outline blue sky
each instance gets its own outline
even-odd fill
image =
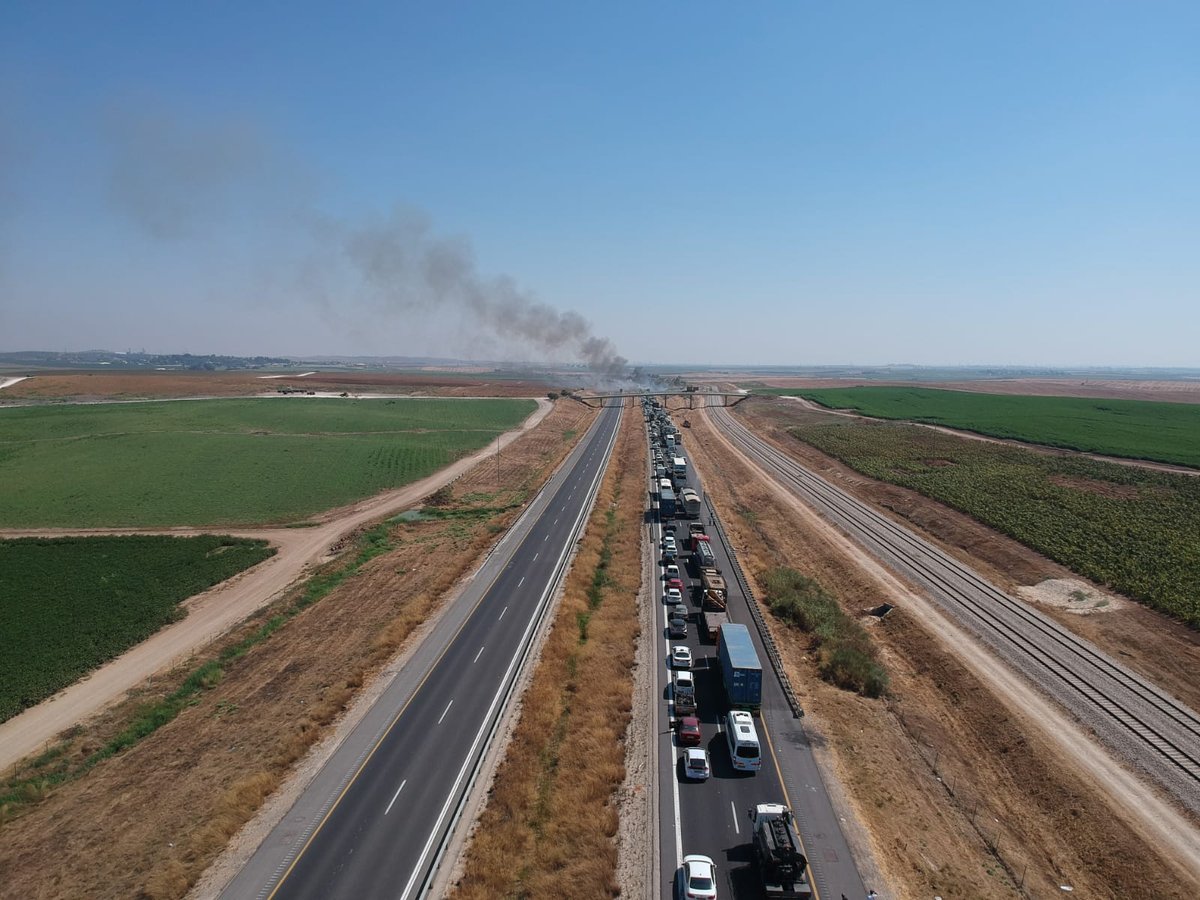
[[[548,339],[533,315],[510,327],[496,310],[577,311],[624,356],[640,362],[1112,365],[1200,366],[1200,5],[1193,3],[711,3],[49,4],[8,1],[0,11],[0,349],[113,349],[276,354],[368,353],[571,358],[582,332]],[[466,284],[438,292],[409,270],[388,284],[353,251],[367,235],[414,259],[451,240]]]

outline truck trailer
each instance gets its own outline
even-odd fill
[[[659,489],[659,509],[660,519],[668,519],[673,518],[676,514],[676,500],[674,492],[668,487]]]
[[[702,512],[702,502],[698,493],[693,488],[684,488],[681,492],[681,498],[683,509],[683,514],[688,518],[698,518]]]
[[[729,622],[727,611],[727,592],[725,580],[715,568],[701,568],[699,585],[703,624],[708,639],[714,643],[718,640],[720,628]]]
[[[762,681],[762,667],[747,628],[742,624],[731,623],[720,626],[718,642],[718,656],[720,663],[724,688],[732,709],[757,710],[761,705]]]

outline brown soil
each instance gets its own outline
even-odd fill
[[[975,569],[1001,588],[1013,593],[1021,586],[1031,586],[1048,579],[1081,578],[1077,574],[967,516],[908,489],[870,479],[793,437],[785,429],[790,425],[825,416],[785,402],[756,398],[737,405],[735,412],[761,436],[768,439],[814,471],[863,500],[885,510]],[[1200,634],[1132,600],[1107,615],[1081,617],[1060,609],[1039,607],[1044,613],[1089,640],[1195,709],[1200,708],[1200,684],[1194,676],[1200,669]],[[1092,585],[1097,594],[1106,590]]]
[[[617,896],[617,794],[625,775],[624,737],[632,709],[632,667],[639,629],[638,595],[641,581],[642,487],[646,449],[640,416],[626,412],[618,442],[531,684],[522,699],[521,716],[467,850],[463,873],[452,895],[456,899],[504,897],[557,898],[568,896],[606,898]],[[599,602],[593,591],[606,535],[611,558],[605,567]]]
[[[372,390],[447,396],[543,396],[554,386],[538,380],[488,380],[485,375],[454,377],[432,374],[317,372],[306,377],[264,378],[262,371],[238,371],[234,372],[160,372],[156,373],[86,372],[38,374],[5,389],[0,396],[0,404],[15,401],[80,401],[178,398],[204,396],[251,396],[285,387],[296,387],[304,390],[366,392]]]
[[[0,826],[0,897],[180,897],[314,743],[326,733],[364,683],[377,674],[417,626],[430,616],[459,577],[475,569],[482,554],[520,511],[515,507],[496,519],[419,520],[390,527],[395,549],[378,557],[229,666],[219,683],[198,695],[196,704],[124,753],[99,764],[80,779],[43,791],[45,797]],[[595,415],[577,403],[559,403],[541,426],[519,438],[502,457],[498,494],[496,469],[480,465],[453,484],[454,503],[490,507],[516,501],[538,488]],[[80,761],[126,725],[139,703],[159,699],[175,689],[187,673],[291,604],[291,597],[266,608],[191,664],[154,679],[126,701],[75,731],[61,746],[62,758]]]
[[[1100,496],[1116,499],[1137,499],[1140,494],[1138,486],[1121,484],[1080,477],[1064,475],[1052,475],[1048,479],[1056,485]]]
[[[844,785],[859,819],[869,828],[876,856],[895,896],[961,898],[1063,895],[1059,885],[1071,885],[1077,895],[1103,897],[1186,897],[1200,884],[1168,863],[1102,795],[1074,760],[1056,751],[1035,722],[957,660],[955,653],[902,607],[880,622],[865,618],[892,680],[889,698],[875,702],[839,690],[817,679],[806,636],[767,617],[809,718],[807,727],[832,756],[835,777]],[[890,595],[881,581],[814,517],[801,515],[796,501],[786,501],[714,435],[706,421],[694,419],[690,451],[723,515],[752,577],[778,565],[789,565],[819,580],[852,615]],[[933,510],[922,510],[922,520],[945,527],[950,520]],[[994,558],[1022,557],[1012,548],[1000,547]],[[965,543],[992,547],[979,533]],[[1023,569],[1037,572],[1036,560],[1026,560]]]

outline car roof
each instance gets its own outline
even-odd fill
[[[703,866],[708,868],[712,874],[711,870],[715,869],[715,865],[710,857],[702,855],[689,855],[684,857],[683,863],[687,866],[693,866],[698,867]]]
[[[707,751],[702,748],[696,747],[685,749],[685,757],[690,760],[696,758],[702,759],[707,762]]]
[[[694,716],[685,716],[680,719],[681,725],[699,727],[700,723],[698,717]]]

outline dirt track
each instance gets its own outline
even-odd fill
[[[399,511],[451,481],[496,451],[492,444],[419,481],[324,514],[315,527],[225,530],[188,528],[144,530],[124,529],[62,529],[0,530],[0,538],[143,533],[185,535],[217,532],[269,540],[279,551],[275,556],[184,603],[187,615],[49,699],[0,724],[0,772],[46,743],[60,732],[121,699],[125,692],[149,677],[179,662],[273,599],[302,576],[308,567],[323,560],[337,543],[363,525]],[[550,401],[541,399],[537,410],[517,429],[500,436],[501,448],[542,421],[552,408]]]

